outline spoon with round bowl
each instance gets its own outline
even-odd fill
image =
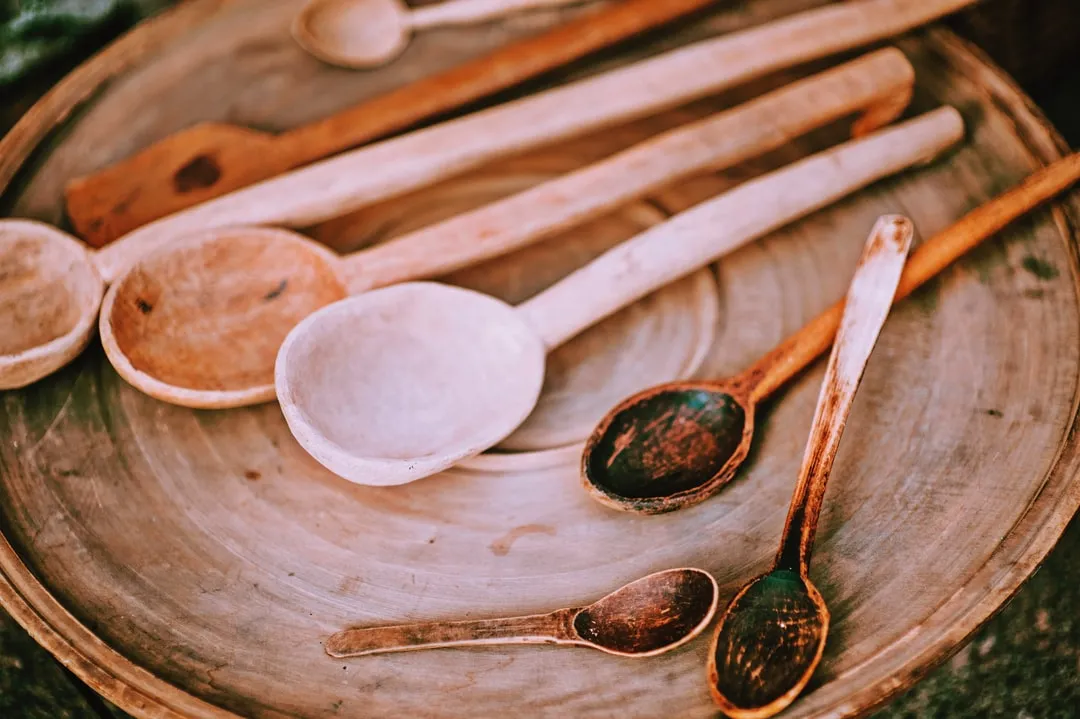
[[[599,422],[587,441],[582,456],[582,480],[591,497],[610,508],[653,515],[694,505],[714,495],[732,478],[751,447],[756,407],[828,349],[842,321],[843,301],[831,307],[737,376],[723,380],[672,382],[646,389],[620,402]],[[898,302],[974,247],[1032,209],[1060,193],[1080,179],[1080,152],[1059,160],[1033,173],[1025,181],[972,211],[918,247],[908,261],[894,299]]]
[[[324,643],[324,651],[332,657],[340,658],[425,649],[503,644],[549,644],[582,646],[625,657],[651,657],[673,650],[698,636],[712,620],[718,604],[718,586],[710,573],[694,568],[680,568],[656,572],[631,582],[584,607],[565,608],[546,614],[496,619],[436,622],[349,629],[334,634]]]
[[[718,622],[708,663],[709,686],[712,696],[723,712],[736,719],[759,719],[776,714],[790,704],[806,686],[823,654],[831,616],[821,595],[809,577],[809,562],[826,486],[854,398],[892,303],[914,232],[911,221],[899,216],[882,216],[871,231],[845,299],[843,315],[828,362],[802,464],[778,552],[771,570],[750,581],[733,598]]]
[[[496,445],[526,419],[536,404],[544,378],[545,354],[589,326],[651,292],[690,273],[762,235],[885,176],[933,157],[963,137],[963,122],[954,108],[944,107],[858,140],[853,140],[743,184],[651,228],[616,247],[515,308],[488,295],[432,282],[405,283],[341,300],[310,315],[288,334],[277,357],[275,376],[278,398],[290,430],[307,452],[337,475],[359,484],[396,485],[426,477]]]
[[[580,3],[585,0],[449,0],[411,10],[402,0],[310,0],[295,17],[291,28],[294,39],[311,55],[330,64],[353,69],[378,67],[387,63],[404,51],[413,32],[436,27],[475,24],[525,11]]]
[[[776,90],[744,104],[657,135],[609,157],[494,202],[340,258],[322,245],[289,230],[254,226],[228,227],[204,231],[146,253],[111,285],[102,304],[99,329],[105,353],[119,374],[133,386],[163,401],[196,408],[229,408],[274,400],[274,359],[288,331],[307,315],[336,300],[400,282],[431,277],[510,252],[597,217],[668,184],[697,173],[728,167],[779,147],[794,137],[858,112],[852,131],[859,136],[894,118],[906,105],[914,75],[909,62],[895,48],[878,51]]]

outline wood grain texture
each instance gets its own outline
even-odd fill
[[[702,677],[708,644],[702,638],[662,657],[639,663],[583,649],[509,648],[415,653],[334,661],[317,643],[344,625],[535,613],[588,600],[636,576],[671,566],[699,566],[715,573],[725,598],[771,562],[820,382],[820,366],[795,379],[767,409],[750,465],[722,494],[698,507],[659,517],[632,517],[600,508],[579,490],[576,452],[496,453],[432,480],[423,490],[358,488],[321,471],[293,443],[275,406],[206,414],[156,403],[125,385],[93,345],[75,365],[43,383],[0,397],[0,601],[42,644],[107,697],[137,716],[481,716],[513,704],[532,716],[602,715],[705,717],[715,712]],[[808,690],[784,716],[863,715],[938,664],[1009,598],[1049,551],[1080,502],[1076,421],[1080,350],[1076,246],[1070,223],[1080,210],[1073,196],[1007,229],[897,307],[883,332],[851,416],[819,530],[812,577],[832,609],[832,641]],[[1011,83],[948,33],[933,30],[899,42],[917,69],[917,110],[951,102],[964,110],[970,137],[948,161],[890,180],[776,233],[712,268],[720,289],[714,342],[698,376],[732,375],[841,297],[870,224],[882,212],[903,211],[926,237],[1061,153],[1064,145]],[[46,144],[3,199],[12,214],[59,222],[63,181],[199,120],[224,117],[278,130],[354,103],[389,78],[339,73],[295,61],[282,25],[229,8],[114,82]],[[432,209],[417,193],[309,231],[348,250]],[[747,177],[820,147],[826,133],[724,174],[707,174],[657,193],[649,201],[669,212],[688,207]],[[560,147],[584,162],[739,98],[733,93]],[[726,7],[688,33],[723,32],[818,2],[786,0]],[[419,75],[476,38],[464,29],[417,37],[405,57]],[[539,254],[503,259],[506,273],[534,283]],[[667,34],[637,49],[644,54],[688,39]],[[623,61],[616,52],[582,73]],[[157,105],[161,113],[131,114],[131,107]],[[904,557],[904,563],[867,562],[867,558]]]

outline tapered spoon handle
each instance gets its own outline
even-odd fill
[[[516,308],[523,318],[543,340],[549,350],[630,303],[764,235],[884,177],[931,158],[958,141],[963,135],[963,122],[955,108],[943,107],[865,138],[845,143],[743,184],[719,196],[693,207],[621,244]]]
[[[583,3],[590,0],[445,0],[435,4],[421,7],[411,11],[408,15],[408,24],[415,29],[443,26],[474,24],[500,18],[524,11]]]
[[[419,623],[393,626],[349,629],[331,635],[324,645],[324,650],[332,657],[345,657],[446,647],[494,644],[557,643],[580,643],[571,623],[578,609],[562,609],[548,614],[485,620]]]
[[[855,395],[875,344],[889,312],[914,233],[913,224],[906,218],[888,214],[880,218],[873,227],[846,297],[844,315],[827,366],[801,468],[776,561],[776,568],[797,571],[805,577],[827,482]]]
[[[814,129],[859,112],[855,131],[869,131],[893,120],[909,104],[915,73],[908,59],[897,48],[885,48],[781,88],[739,106],[656,136],[610,157],[492,203],[350,255],[342,260],[341,271],[351,294],[404,281],[436,277],[447,272],[512,251],[589,220],[663,186],[696,173],[726,168],[773,150]]]
[[[1073,153],[1036,171],[1018,185],[968,213],[955,223],[923,243],[913,251],[901,278],[894,301],[901,300],[986,239],[993,236],[1018,218],[1064,191],[1080,180],[1080,153]],[[801,371],[828,349],[833,342],[843,314],[842,300],[818,316],[802,329],[764,356],[741,376],[751,385],[751,398],[755,403],[763,400]]]

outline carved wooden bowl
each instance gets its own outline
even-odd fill
[[[541,407],[513,442],[438,476],[393,489],[357,486],[323,471],[292,439],[276,404],[219,412],[192,411],[154,401],[129,387],[112,371],[97,343],[60,374],[0,398],[0,602],[47,648],[110,700],[137,716],[474,717],[513,711],[523,716],[705,717],[716,714],[705,683],[706,635],[656,659],[627,659],[585,650],[534,646],[432,651],[334,661],[323,652],[321,641],[348,625],[536,613],[586,603],[630,580],[669,566],[699,566],[714,573],[726,598],[769,563],[782,526],[822,375],[819,362],[763,408],[751,460],[728,488],[700,506],[660,516],[634,516],[600,507],[581,488],[578,466],[582,435],[608,406],[642,386],[682,376],[713,377],[735,373],[843,294],[869,227],[882,212],[906,213],[924,238],[1062,153],[1065,146],[1009,80],[942,28],[898,40],[918,71],[917,112],[950,102],[964,113],[970,137],[942,161],[887,180],[795,224],[613,317],[554,353]],[[1007,600],[1049,551],[1080,502],[1077,414],[1080,322],[1074,196],[1017,222],[896,308],[882,334],[854,408],[829,488],[812,573],[834,616],[825,658],[807,691],[785,716],[864,715],[943,660]],[[198,120],[223,119],[270,130],[296,126],[560,20],[550,11],[491,26],[419,34],[395,64],[366,74],[328,68],[297,49],[286,31],[297,1],[197,0],[142,27],[68,77],[0,144],[4,214],[62,223],[61,190],[65,179],[102,167]],[[534,183],[815,68],[488,167],[306,231],[342,251],[358,247]],[[838,125],[742,168],[681,183],[557,239],[443,279],[516,300],[529,296],[618,240],[737,182],[842,139]],[[713,15],[548,78],[549,84],[815,4],[797,0],[719,4]]]

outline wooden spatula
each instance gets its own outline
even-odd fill
[[[243,187],[339,151],[379,138],[451,109],[499,91],[622,40],[673,21],[711,4],[715,0],[620,0],[614,4],[585,14],[549,31],[506,46],[480,58],[406,86],[309,125],[275,135],[223,123],[201,123],[162,140],[130,158],[98,172],[70,181],[66,189],[67,213],[77,234],[97,248],[148,222]]]

